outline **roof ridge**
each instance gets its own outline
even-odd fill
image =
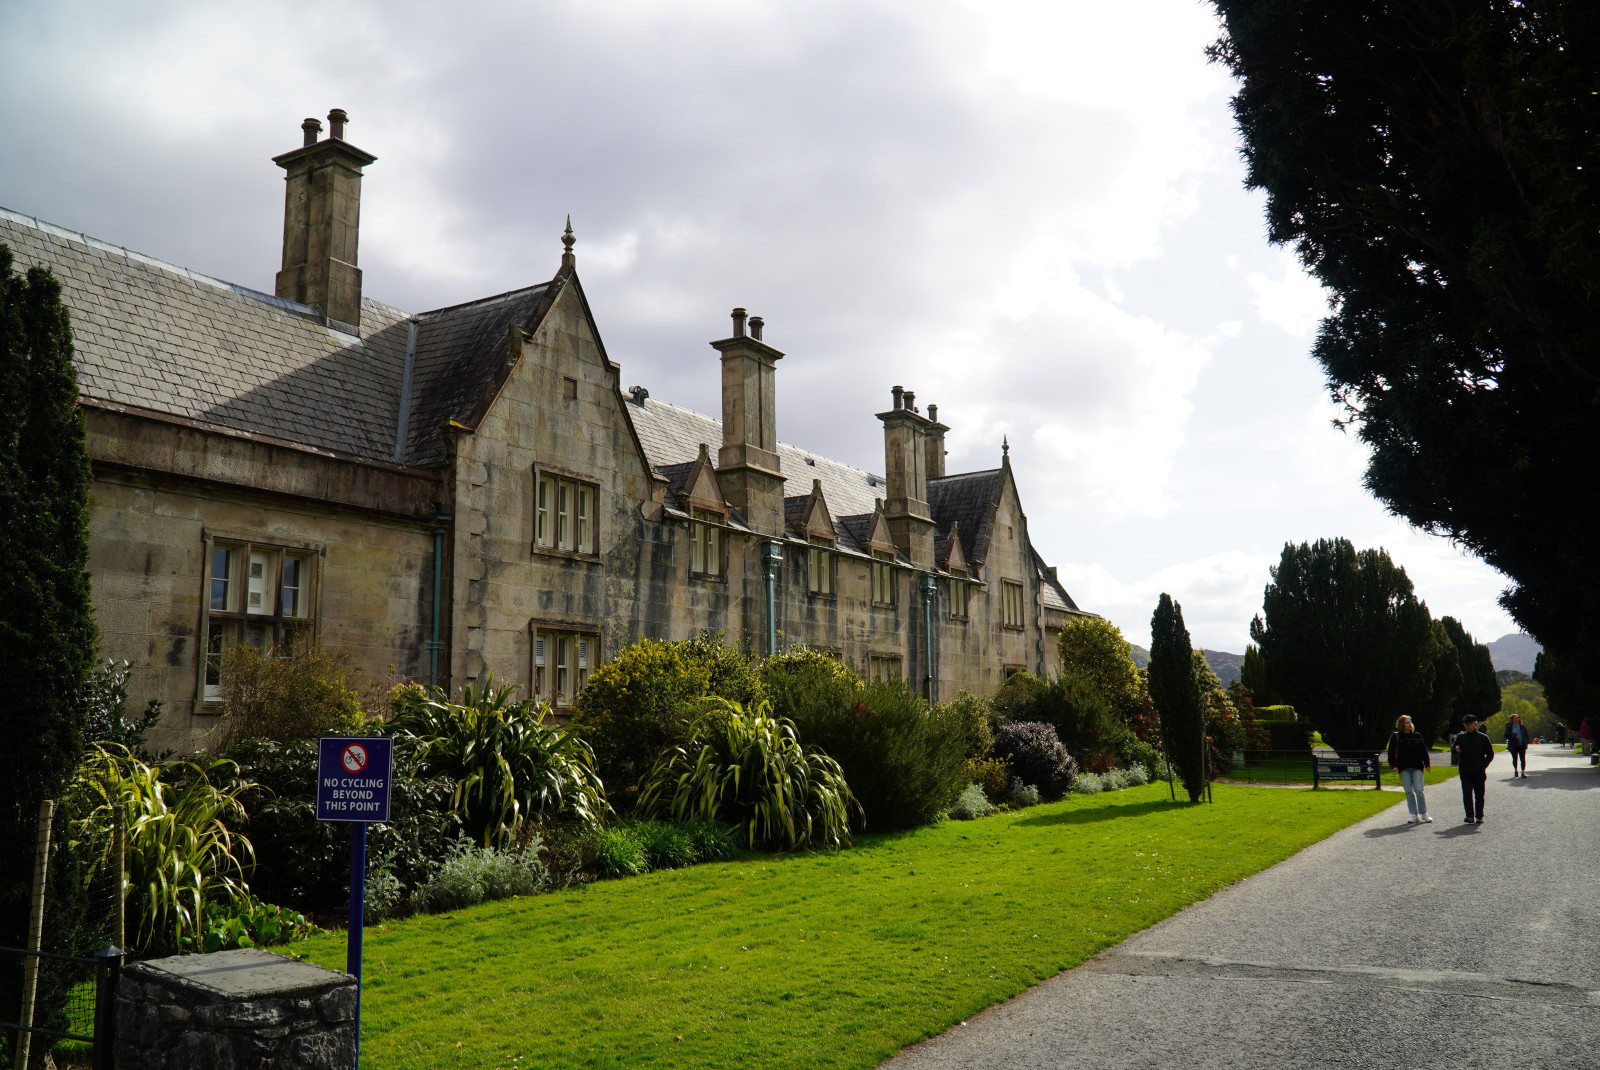
[[[414,318],[420,322],[427,318],[450,312],[512,299],[549,286],[550,282],[546,281],[492,295],[438,308],[415,314]]]
[[[1004,469],[998,468],[958,473],[952,473],[942,476],[929,478],[927,482],[932,483],[937,481],[980,476],[993,475],[1000,473]]]
[[[119,253],[126,258],[182,276],[191,281],[229,292],[289,311],[320,318],[318,311],[312,306],[264,293],[242,285],[197,272],[185,267],[99,239],[80,231],[76,231],[0,206],[0,217],[69,240],[77,241],[88,248],[110,253]]]

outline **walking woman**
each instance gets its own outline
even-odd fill
[[[1389,745],[1388,760],[1391,768],[1398,770],[1410,814],[1408,823],[1433,822],[1427,811],[1424,789],[1425,771],[1432,766],[1428,742],[1414,727],[1411,716],[1400,716]]]
[[[1514,778],[1526,776],[1526,752],[1530,742],[1530,736],[1528,730],[1521,722],[1519,714],[1512,714],[1506,729],[1505,745],[1512,762]]]

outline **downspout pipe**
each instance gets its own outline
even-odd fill
[[[442,608],[443,564],[446,529],[444,523],[451,517],[447,508],[441,508],[436,517],[436,525],[433,530],[434,545],[433,562],[433,590],[431,620],[431,638],[426,644],[430,659],[429,686],[437,686],[439,677],[439,658],[444,645],[440,639]]]
[[[936,591],[936,581],[931,574],[923,574],[919,580],[924,612],[924,642],[925,648],[924,673],[924,695],[930,701],[934,700],[933,625],[933,608]]]
[[[775,587],[778,570],[782,560],[782,546],[773,540],[761,544],[761,554],[765,580],[766,617],[767,627],[767,656],[774,656],[778,653],[775,596]]]

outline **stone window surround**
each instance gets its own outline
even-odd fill
[[[832,600],[836,598],[837,580],[837,559],[836,540],[812,534],[808,539],[802,564],[806,577],[807,591],[809,598]],[[819,566],[815,571],[821,575],[820,583],[814,575],[814,564]]]
[[[580,637],[589,639],[592,643],[587,671],[591,672],[603,662],[604,632],[600,625],[592,623],[530,619],[529,624],[529,694],[537,702],[548,702],[552,710],[564,713],[571,710],[576,691],[565,704],[557,704],[554,693],[555,651],[546,651],[546,670],[549,675],[548,688],[540,688],[538,650],[540,638]]]
[[[968,578],[966,570],[957,568],[949,570],[948,587],[950,619],[964,622],[970,620],[970,602],[975,584]]]
[[[601,488],[599,482],[578,472],[553,465],[537,463],[533,466],[533,506],[534,528],[531,553],[587,561],[599,561],[601,556],[599,548],[603,543],[601,527]],[[544,545],[540,542],[538,498],[542,476],[590,488],[592,495],[594,515],[588,520],[591,526],[590,539],[595,550],[564,549],[554,545],[554,533],[550,535],[552,545]],[[553,502],[550,507],[553,515],[558,506]],[[576,524],[576,493],[574,505]]]
[[[210,654],[209,638],[212,620],[211,595],[213,551],[219,548],[244,550],[243,561],[247,562],[251,549],[263,549],[277,553],[278,566],[273,585],[273,613],[256,615],[243,612],[218,612],[221,619],[232,622],[248,623],[251,617],[259,617],[260,623],[276,630],[283,625],[281,594],[282,559],[290,553],[309,560],[309,574],[302,582],[302,594],[307,604],[306,613],[294,618],[312,638],[320,633],[320,590],[327,546],[320,542],[278,537],[265,539],[230,530],[202,528],[203,552],[200,580],[200,618],[196,648],[195,713],[214,716],[222,712],[221,696],[207,697],[206,677]]]
[[[726,582],[732,530],[724,513],[696,505],[689,511],[689,576],[696,580],[715,582]],[[711,545],[709,549],[715,554],[715,570],[699,570],[695,569],[696,541],[708,539],[708,531]]]
[[[898,652],[882,651],[869,651],[865,659],[867,680],[900,681],[904,679],[904,656]],[[892,676],[883,671],[892,669]]]
[[[894,608],[898,603],[898,594],[899,582],[897,565],[892,554],[879,551],[874,551],[869,567],[869,578],[872,584],[871,601],[873,606],[883,608]],[[887,575],[883,580],[889,596],[888,600],[879,600],[880,569]]]
[[[1001,593],[1001,627],[1006,630],[1015,631],[1023,631],[1027,627],[1025,586],[1020,582],[1001,579],[1000,583]],[[1017,618],[1014,623],[1009,614],[1015,607]],[[1011,603],[1015,600],[1014,607]]]

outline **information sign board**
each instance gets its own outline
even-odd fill
[[[390,787],[392,779],[392,741],[388,736],[369,737],[322,737],[319,741],[319,758],[317,776],[316,819],[320,821],[343,822],[388,822],[390,813]]]
[[[1313,756],[1313,787],[1319,786],[1322,781],[1358,781],[1373,780],[1376,787],[1381,788],[1381,768],[1379,756],[1374,755],[1369,757],[1343,757],[1333,758]]]

